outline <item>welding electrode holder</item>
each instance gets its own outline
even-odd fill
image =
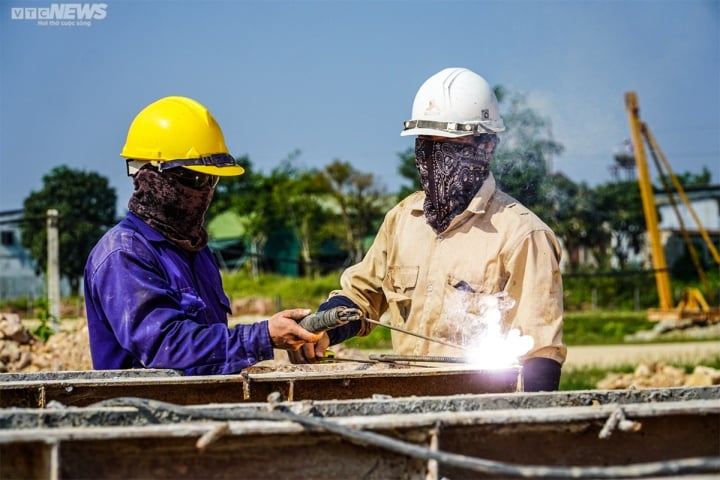
[[[363,314],[361,310],[354,308],[341,306],[323,311],[313,313],[303,318],[299,323],[300,326],[313,333],[318,333],[344,325],[350,321],[359,320],[363,318]]]

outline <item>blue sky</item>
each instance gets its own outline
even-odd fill
[[[12,18],[13,8],[45,8],[70,2],[0,0],[0,210],[19,209],[29,193],[42,188],[42,176],[60,164],[108,176],[119,197],[118,211],[123,211],[132,189],[119,154],[132,118],[147,104],[166,95],[187,95],[205,104],[219,121],[233,156],[248,155],[257,169],[267,172],[298,148],[300,165],[321,168],[336,159],[350,162],[359,170],[373,173],[392,192],[403,183],[397,172],[398,154],[414,144],[412,138],[399,136],[403,120],[408,119],[415,91],[427,77],[446,67],[465,66],[484,76],[490,82],[527,95],[531,106],[551,120],[553,137],[566,147],[563,154],[554,158],[553,167],[575,181],[594,185],[611,179],[612,150],[630,134],[623,100],[625,91],[637,91],[642,115],[676,172],[711,170],[714,183],[720,183],[720,0],[486,1],[420,0],[172,1],[108,0],[91,5],[106,4],[104,18],[90,20],[90,26],[41,25],[35,20]]]

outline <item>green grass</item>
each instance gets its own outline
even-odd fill
[[[274,299],[277,309],[302,308],[316,309],[327,297],[330,291],[339,288],[339,274],[326,275],[311,279],[296,278],[277,275],[262,275],[258,279],[254,279],[249,276],[241,274],[224,274],[223,279],[225,291],[231,299],[235,298],[258,297]]]
[[[379,327],[373,330],[367,337],[354,337],[344,342],[345,345],[351,348],[358,349],[380,350],[391,349],[392,347],[391,334],[391,330],[387,328]]]
[[[647,320],[646,312],[618,311],[592,311],[588,312],[565,312],[564,319],[563,338],[568,345],[596,345],[623,344],[625,336],[640,331],[653,329],[655,323]]]

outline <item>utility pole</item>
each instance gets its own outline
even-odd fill
[[[60,332],[60,283],[59,260],[59,243],[58,222],[59,212],[55,209],[49,209],[47,212],[47,276],[48,310],[50,326],[55,333]]]

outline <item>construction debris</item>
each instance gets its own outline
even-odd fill
[[[610,373],[604,379],[597,383],[597,389],[608,390],[634,388],[652,388],[720,385],[720,371],[706,366],[696,366],[691,374],[687,374],[683,369],[671,366],[661,362],[640,363],[633,373]]]
[[[81,318],[71,322],[64,322],[61,331],[54,334],[45,342],[33,334],[22,322],[18,314],[1,313],[0,318],[0,373],[13,372],[57,371],[76,370],[91,370],[92,366],[89,349],[87,322]]]

